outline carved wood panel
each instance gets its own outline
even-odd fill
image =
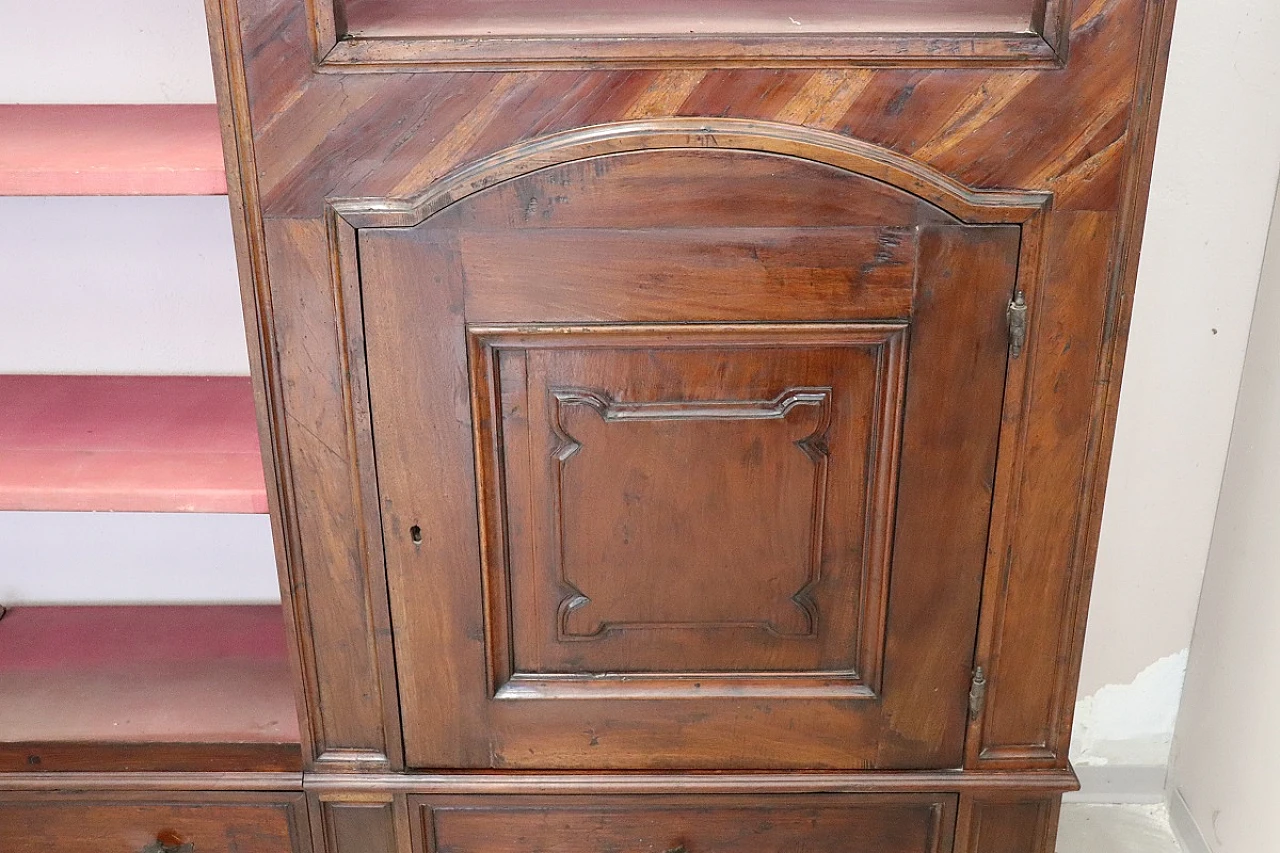
[[[542,327],[534,331],[471,328],[479,469],[484,482],[485,568],[488,586],[495,693],[498,697],[593,695],[817,695],[873,697],[878,681],[905,373],[905,324],[837,326]]]

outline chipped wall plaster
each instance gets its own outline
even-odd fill
[[[1186,671],[1188,651],[1184,650],[1157,660],[1143,670],[1128,684],[1109,684],[1077,702],[1071,752],[1072,761],[1081,766],[1104,766],[1114,764],[1149,766],[1167,765]]]

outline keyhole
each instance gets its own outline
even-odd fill
[[[410,528],[410,533],[412,540],[415,545],[422,545],[422,535],[421,528],[417,525],[415,525]]]

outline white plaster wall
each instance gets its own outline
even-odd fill
[[[27,373],[247,375],[248,366],[227,197],[110,197],[0,198],[0,373]]]
[[[1280,743],[1274,735],[1280,712],[1280,621],[1280,527],[1277,510],[1280,500],[1280,215],[1276,216],[1247,355],[1228,462],[1190,657],[1185,698],[1178,723],[1170,778],[1175,812],[1194,821],[1204,845],[1215,853],[1263,853],[1277,849],[1274,806],[1280,795]]]
[[[202,3],[198,0],[99,0],[0,0],[0,20],[4,26],[5,40],[0,52],[0,103],[210,103],[215,98]]]
[[[67,603],[271,603],[280,601],[268,516],[243,514],[0,512],[0,605]]]
[[[1082,765],[1164,765],[1167,754],[1212,528],[1280,160],[1280,61],[1280,3],[1270,0],[1179,0],[1150,204],[1086,644],[1073,757]]]

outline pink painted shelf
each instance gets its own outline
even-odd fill
[[[0,196],[81,195],[219,195],[227,192],[216,105],[0,105]]]
[[[0,510],[201,512],[260,513],[268,511],[250,379],[239,377],[36,376],[0,374]]]
[[[158,770],[242,769],[299,770],[301,766],[298,725],[281,607],[256,605],[166,606],[16,607],[0,619],[0,771],[153,769]],[[150,766],[163,754],[164,766]]]

